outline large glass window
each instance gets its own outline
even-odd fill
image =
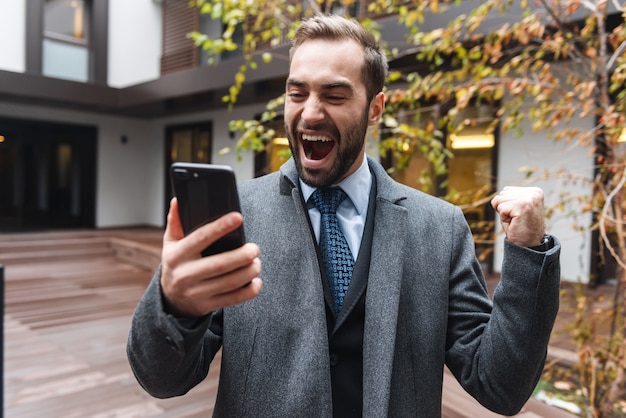
[[[42,69],[44,75],[52,77],[76,81],[85,82],[89,80],[89,47],[88,26],[90,13],[89,0],[46,0],[44,4],[44,29]]]

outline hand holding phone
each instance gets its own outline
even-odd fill
[[[178,200],[179,215],[183,231],[187,235],[199,227],[213,221],[225,214],[234,211],[240,212],[240,208],[235,176],[234,172],[231,167],[223,165],[188,163],[177,162],[171,165],[170,172],[174,192]],[[234,231],[221,238],[202,252],[203,256],[211,255],[238,248],[245,243],[243,225]]]
[[[234,173],[230,167],[205,164],[175,163],[169,168],[176,198],[170,208],[163,246],[160,282],[165,311],[178,317],[197,318],[219,309],[245,302],[258,296],[263,282],[259,277],[261,267],[259,247],[251,243],[245,244],[241,214],[226,217],[222,215],[231,212],[241,212]],[[198,234],[196,239],[181,239],[207,223],[204,234]],[[211,255],[216,262],[198,257],[199,251],[204,256]],[[213,242],[203,251],[199,250],[208,242]],[[238,251],[219,254],[234,249]],[[232,231],[224,235],[224,231]]]

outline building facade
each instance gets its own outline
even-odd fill
[[[0,0],[0,15],[3,19],[0,37],[0,232],[53,228],[105,228],[144,225],[164,227],[170,193],[168,167],[173,161],[184,160],[232,165],[240,181],[267,171],[272,159],[249,152],[239,155],[221,150],[234,147],[238,138],[229,131],[229,120],[256,118],[265,108],[266,101],[282,93],[287,72],[287,45],[278,46],[272,62],[247,73],[246,87],[232,111],[221,101],[243,59],[235,54],[224,54],[216,65],[208,65],[206,58],[184,35],[196,29],[211,34],[223,29],[187,6],[187,0]],[[540,135],[527,134],[521,140],[512,133],[496,132],[489,145],[461,151],[450,175],[457,184],[491,182],[494,188],[527,184],[518,167],[533,166],[539,171],[561,163],[566,170],[580,170],[580,176],[593,177],[593,161],[587,150],[571,150]],[[548,221],[548,229],[563,242],[563,277],[569,280],[587,280],[593,263],[590,232],[574,230],[570,216],[555,216]],[[379,17],[383,35],[391,47],[401,47],[406,30],[396,23],[395,17]],[[581,187],[555,179],[533,183],[545,189],[548,205],[555,204],[565,191]],[[502,234],[486,267],[499,271]],[[370,152],[377,159],[377,137],[371,137]],[[591,128],[593,121],[583,119],[574,123]],[[582,214],[577,222],[589,225],[592,219]],[[444,14],[433,19],[432,26],[442,23],[436,20],[450,18]],[[482,211],[478,217],[494,219],[494,214]],[[404,181],[411,185],[411,172]],[[284,147],[278,140],[273,146]]]

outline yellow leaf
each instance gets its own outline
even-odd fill
[[[457,104],[458,107],[463,108],[468,104],[471,99],[473,95],[473,89],[471,92],[469,89],[465,88],[460,88],[462,89],[457,90],[455,96],[456,96]]]
[[[505,89],[503,85],[499,85],[495,88],[494,92],[494,96],[493,96],[495,100],[499,100],[503,97],[505,93]]]

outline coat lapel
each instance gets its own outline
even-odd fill
[[[392,373],[397,324],[403,261],[406,236],[407,210],[398,204],[406,196],[402,188],[397,186],[377,163],[370,161],[378,186],[374,231],[372,245],[370,268],[366,296],[366,312],[364,338],[363,382],[364,416],[387,416]]]
[[[293,198],[297,213],[299,217],[296,219],[306,219],[310,234],[313,240],[314,234],[307,211],[305,203],[300,192],[299,178],[293,157],[280,167],[281,175],[280,193],[288,195],[291,194]],[[327,280],[322,271],[318,269],[319,281],[322,285],[325,303],[330,309],[333,305],[332,294]],[[311,253],[318,261],[318,268],[321,258],[319,251],[319,247],[315,245],[315,251]]]

